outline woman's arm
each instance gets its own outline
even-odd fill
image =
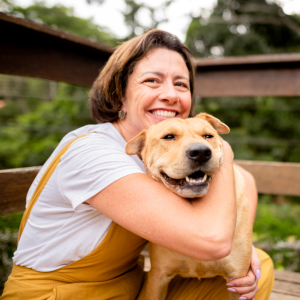
[[[252,222],[252,225],[254,225],[257,207],[258,198],[258,194],[255,180],[252,174],[247,171],[238,165],[234,164],[235,167],[240,171],[244,178],[245,184],[245,189],[249,204],[250,209],[250,213]]]
[[[189,201],[178,196],[169,190],[162,184],[143,174],[133,174],[119,179],[88,200],[87,202],[117,223],[125,228],[150,241],[191,257],[201,260],[214,260],[230,254],[236,221],[236,203],[233,168],[233,154],[229,145],[225,142],[225,155],[223,163],[211,182],[208,193],[203,197],[197,200]]]

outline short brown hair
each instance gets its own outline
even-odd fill
[[[146,56],[149,51],[156,48],[164,48],[178,52],[183,58],[189,71],[190,88],[192,101],[190,115],[192,117],[195,100],[194,97],[194,74],[195,70],[194,65],[193,58],[188,48],[174,35],[158,29],[153,29],[142,35],[125,42],[119,46],[111,56],[95,81],[89,95],[89,101],[92,118],[98,123],[111,122],[118,120],[118,112],[121,108],[123,104],[121,99],[124,95],[129,75],[132,74],[134,68],[137,63]]]

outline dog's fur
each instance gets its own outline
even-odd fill
[[[185,198],[198,198],[203,196],[207,193],[210,181],[222,163],[224,154],[222,139],[219,134],[229,133],[229,128],[219,120],[208,114],[202,113],[195,117],[184,120],[175,118],[164,121],[145,130],[127,143],[126,153],[132,155],[140,152],[148,175],[161,182],[173,192]],[[166,298],[168,285],[172,278],[178,275],[185,277],[207,278],[219,275],[223,276],[227,282],[247,275],[250,266],[252,245],[252,228],[250,219],[249,206],[245,193],[243,178],[239,171],[234,169],[235,177],[237,204],[237,221],[231,253],[226,257],[213,261],[201,261],[183,255],[155,244],[150,244],[149,250],[151,262],[151,266],[146,285],[146,300],[162,300]],[[199,152],[188,152],[198,147],[211,150],[211,158],[195,161],[194,157]],[[239,299],[239,295],[235,293],[230,293],[230,300]],[[192,175],[198,181],[193,183],[190,177],[186,181],[185,177]],[[202,151],[200,155],[208,154]],[[203,173],[207,174],[205,178]]]

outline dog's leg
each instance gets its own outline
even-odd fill
[[[232,300],[238,300],[241,296],[238,294],[230,292],[229,299]]]
[[[170,281],[174,278],[176,274],[172,273],[173,274],[167,274],[165,270],[153,267],[149,272],[146,285],[146,300],[165,300],[167,295],[168,287]]]

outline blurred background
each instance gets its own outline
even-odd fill
[[[134,36],[139,35],[151,28],[163,29],[177,35],[190,49],[195,58],[199,58],[300,52],[300,0],[150,0],[75,0],[50,0],[39,2],[28,0],[0,0],[0,11],[76,34],[113,47]],[[66,133],[79,127],[93,122],[90,118],[87,103],[89,89],[64,83],[32,78],[0,75],[0,169],[17,168],[42,165]],[[232,146],[236,159],[290,162],[300,162],[300,97],[267,97],[197,98],[196,112],[205,111],[219,118],[231,128],[230,134],[224,137]],[[267,251],[272,257],[276,268],[300,272],[300,198],[283,195],[260,195],[256,222],[254,226],[253,241],[259,247]],[[11,267],[11,258],[16,245],[17,232],[22,212],[0,217],[0,286],[4,282]]]

